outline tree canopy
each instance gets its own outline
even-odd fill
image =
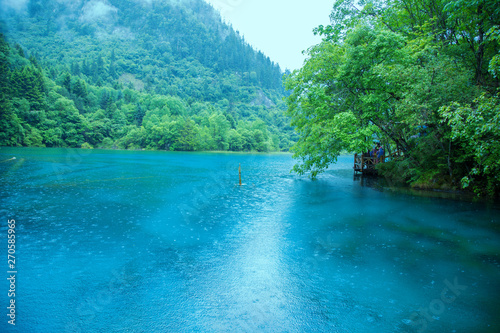
[[[500,188],[498,159],[499,155],[498,90],[500,9],[493,0],[465,1],[449,1],[429,0],[423,1],[399,0],[363,1],[337,0],[331,14],[331,25],[318,27],[315,32],[323,37],[323,41],[307,50],[309,57],[304,66],[287,77],[285,87],[293,92],[287,99],[288,113],[299,135],[299,140],[293,148],[296,157],[302,160],[293,169],[302,174],[308,172],[314,177],[328,167],[342,151],[364,152],[373,145],[374,140],[379,141],[390,154],[400,150],[402,154],[379,166],[379,172],[392,179],[423,187],[471,187],[478,193],[497,194]]]

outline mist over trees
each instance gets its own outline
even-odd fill
[[[138,1],[92,1],[29,0],[22,2],[4,1],[0,25],[0,70],[1,82],[0,146],[92,147],[138,149],[265,151],[287,150],[295,139],[295,135],[284,112],[282,70],[261,52],[255,50],[236,32],[221,20],[220,15],[208,4],[200,0],[170,1],[166,0]]]

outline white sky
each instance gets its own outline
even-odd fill
[[[301,68],[305,58],[302,54],[302,51],[320,42],[320,37],[314,35],[312,30],[319,25],[329,25],[329,15],[333,6],[333,0],[206,0],[221,12],[223,19],[232,25],[234,29],[239,31],[246,41],[255,48],[261,51],[273,61],[279,63],[282,70],[288,69],[292,70]]]

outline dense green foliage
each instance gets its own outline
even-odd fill
[[[341,151],[363,152],[372,147],[375,140],[380,141],[388,154],[398,151],[402,153],[379,166],[379,172],[392,179],[419,187],[446,188],[470,187],[478,193],[498,194],[500,190],[500,148],[499,97],[498,93],[500,68],[499,37],[500,8],[494,0],[463,1],[419,0],[384,0],[366,1],[336,0],[331,15],[331,25],[318,27],[315,31],[323,36],[323,42],[309,49],[309,57],[302,69],[293,72],[286,80],[286,88],[293,91],[287,99],[288,112],[301,137],[294,147],[295,157],[302,158],[302,163],[295,166],[295,171],[300,173],[311,172],[313,177],[334,162]]]
[[[25,8],[2,8],[0,46],[0,120],[1,126],[0,145],[63,147],[94,147],[138,149],[263,151],[287,150],[295,138],[284,111],[282,73],[278,65],[246,43],[240,35],[222,21],[218,13],[209,5],[201,0],[171,1],[167,0],[147,1],[92,1],[28,0]]]

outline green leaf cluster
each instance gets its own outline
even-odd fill
[[[440,111],[443,117],[443,122],[450,126],[450,133],[452,142],[460,149],[461,153],[458,159],[460,163],[466,167],[463,173],[465,174],[461,180],[463,187],[471,187],[476,193],[494,195],[500,186],[500,107],[500,96],[487,96],[483,94],[475,100],[473,105],[461,105],[457,103],[441,108]]]

